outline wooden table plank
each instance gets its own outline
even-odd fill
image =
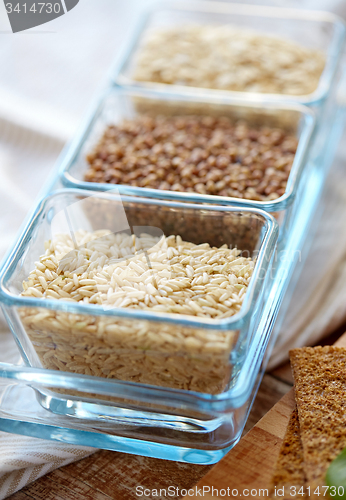
[[[276,463],[289,418],[294,407],[294,394],[292,388],[257,424],[251,431],[247,433],[233,449],[198,483],[197,488],[206,491],[210,490],[213,494],[213,498],[223,497],[221,490],[229,488],[237,491],[240,497],[244,489],[266,490],[270,481],[273,469]],[[199,495],[185,496],[183,500],[197,500]],[[206,494],[204,498],[209,500]],[[239,496],[234,493],[234,497]],[[259,496],[268,496],[264,494]]]
[[[270,372],[272,376],[276,377],[277,379],[290,384],[293,385],[293,377],[291,368],[289,362],[286,362],[273,370]]]
[[[230,452],[203,477],[196,487],[202,490],[215,488],[213,498],[220,498],[224,495],[217,493],[221,490],[225,490],[229,487],[235,488],[241,494],[246,489],[260,490],[265,491],[265,494],[250,496],[257,498],[269,495],[270,482],[287,425],[295,403],[293,387],[240,441]],[[346,347],[346,332],[333,344],[342,347]],[[185,496],[183,500],[197,500],[198,495]]]
[[[99,451],[91,456],[50,473],[10,497],[11,500],[102,500],[133,500],[136,496],[136,486],[141,485],[152,490],[154,488],[167,488],[171,485],[179,489],[192,488],[213,466],[205,466],[186,464],[143,457],[108,451]],[[251,429],[258,420],[290,389],[291,385],[277,379],[269,374],[265,374],[254,405],[244,431]],[[157,499],[161,497],[149,496],[148,498]],[[179,498],[177,495],[169,498]]]
[[[137,485],[142,485],[149,489],[158,488],[166,488],[171,485],[180,488],[190,488],[195,485],[203,478],[199,484],[208,484],[210,471],[214,470],[216,466],[200,466],[160,460],[108,451],[100,451],[87,458],[54,471],[33,483],[9,498],[13,500],[80,500],[98,499],[107,500],[132,500],[136,498],[135,491]],[[254,405],[245,428],[245,432],[250,430],[273,406],[285,394],[292,388],[289,366],[286,364],[269,374],[265,374]],[[222,460],[228,460],[228,456],[235,453],[237,457],[244,456],[256,455],[251,443],[251,436],[256,433],[258,445],[258,453],[261,449],[269,451],[268,464],[274,464],[281,441],[288,413],[290,396],[286,396],[286,409],[279,414],[275,439],[268,435],[273,424],[269,417],[244,437],[236,447]],[[227,481],[237,487],[239,478],[236,474],[231,472],[233,465],[227,467]],[[255,484],[256,477],[256,469],[255,464],[247,479]],[[326,340],[325,344],[331,343],[342,333],[341,329]],[[270,473],[269,466],[264,478],[258,484],[264,484]],[[149,496],[149,500],[161,498],[156,496]]]

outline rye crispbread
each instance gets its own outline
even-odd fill
[[[303,449],[300,436],[300,432],[297,407],[295,408],[291,415],[281,447],[278,459],[272,479],[270,494],[270,498],[278,498],[277,491],[283,489],[284,495],[279,497],[285,500],[291,500],[295,497],[294,492],[299,490],[305,486],[306,480],[304,469]],[[299,495],[300,499],[308,497]]]
[[[323,347],[308,347],[290,350],[290,356],[295,385],[295,395],[298,412],[301,440],[303,448],[304,466],[307,482],[311,489],[311,497],[317,496],[313,494],[317,487],[325,486],[325,474],[330,463],[346,446],[346,349],[341,347],[325,346]]]

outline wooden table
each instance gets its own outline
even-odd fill
[[[80,461],[56,470],[36,481],[22,490],[9,497],[12,500],[130,500],[142,497],[136,496],[136,486],[141,485],[147,489],[166,488],[171,485],[181,489],[193,487],[209,470],[213,466],[203,466],[186,464],[143,457],[108,451],[100,451]],[[292,388],[292,378],[289,363],[265,375],[245,428],[245,433],[251,429],[264,414],[285,394]],[[323,344],[332,344],[346,329],[345,324],[325,340]],[[164,500],[164,497],[155,496],[142,498]]]

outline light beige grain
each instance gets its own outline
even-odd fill
[[[118,307],[184,315],[213,319],[229,317],[240,311],[255,262],[249,258],[241,257],[238,249],[224,245],[217,249],[206,244],[198,245],[184,241],[178,236],[155,238],[145,234],[135,239],[124,233],[116,235],[103,230],[92,233],[78,230],[73,237],[79,246],[75,249],[71,236],[64,234],[58,235],[51,241],[46,242],[46,251],[29,276],[30,285],[24,281],[22,296],[30,297],[85,302],[106,308]],[[166,323],[122,319],[118,317],[82,315],[39,308],[21,308],[20,313],[23,323],[43,366],[49,368],[197,391],[212,393],[220,392],[227,386],[232,368],[229,361],[230,353],[238,338],[238,332],[230,330],[221,331],[187,327]],[[127,255],[118,259],[120,248],[126,248]],[[53,267],[50,280],[44,266]]]
[[[295,95],[306,95],[315,91],[325,65],[325,57],[322,51],[311,49],[282,38],[240,28],[229,25],[218,26],[208,25],[187,24],[163,29],[155,29],[148,33],[137,55],[134,76],[134,80],[236,91],[272,93]]]

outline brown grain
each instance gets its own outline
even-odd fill
[[[85,174],[85,180],[89,182],[120,184],[164,190],[180,191],[264,201],[277,199],[284,194],[297,147],[298,139],[280,129],[267,127],[253,128],[242,122],[234,124],[227,117],[195,116],[176,116],[172,117],[140,115],[131,120],[126,120],[118,125],[109,125],[95,149],[86,157],[90,167]]]

